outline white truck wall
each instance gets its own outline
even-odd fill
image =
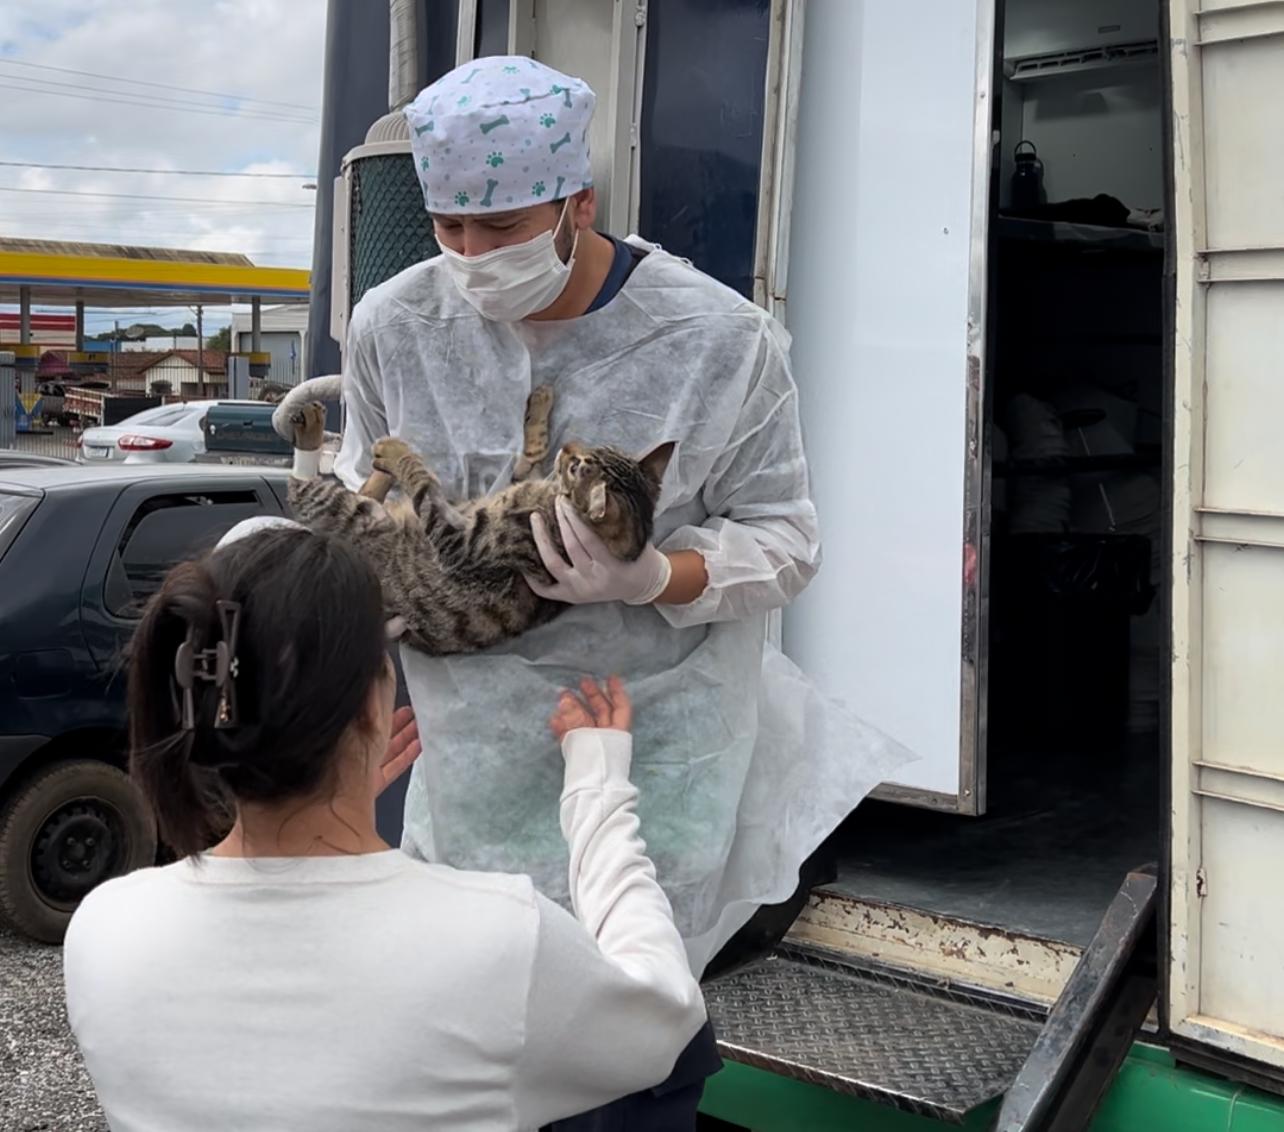
[[[1284,147],[1280,143],[1279,106],[1284,87],[1284,7],[1247,2],[1170,0],[1172,46],[1176,272],[1174,410],[1172,719],[1173,751],[1170,1013],[1175,1034],[1284,1069],[1284,982],[1277,975],[1284,944],[1284,908],[1277,881],[1284,850],[1284,709],[1278,682],[1284,667],[1284,451],[1277,427],[1284,414]]]

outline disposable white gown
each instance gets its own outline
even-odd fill
[[[434,658],[404,647],[403,668],[424,744],[406,796],[404,847],[415,856],[467,868],[528,873],[546,896],[568,904],[566,851],[557,824],[562,757],[545,724],[559,691],[585,675],[621,674],[636,704],[634,779],[639,788],[642,829],[697,973],[761,903],[779,902],[795,889],[799,864],[869,791],[910,756],[821,695],[768,638],[768,615],[801,592],[820,564],[819,528],[809,489],[786,332],[760,309],[672,255],[652,247],[616,297],[596,312],[567,322],[502,324],[482,320],[461,297],[439,259],[415,266],[367,293],[353,313],[344,371],[345,433],[335,472],[352,489],[369,473],[371,445],[385,434],[402,438],[423,454],[452,498],[475,497],[508,484],[520,449],[525,401],[534,385],[553,386],[552,445],[574,439],[640,453],[671,439],[678,447],[664,480],[654,539],[661,550],[698,549],[710,578],[705,594],[689,605],[636,607],[615,603],[572,606],[554,622],[484,654]]]

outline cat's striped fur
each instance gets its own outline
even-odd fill
[[[530,530],[530,515],[539,511],[552,538],[562,548],[554,507],[557,496],[564,494],[618,558],[636,559],[652,536],[654,511],[673,445],[666,443],[638,460],[608,447],[586,448],[571,444],[560,449],[550,478],[533,479],[548,455],[552,391],[543,385],[532,392],[526,410],[524,449],[511,485],[491,496],[457,503],[448,502],[435,475],[403,441],[389,438],[378,441],[373,448],[374,471],[358,494],[349,491],[335,479],[291,477],[288,496],[295,518],[310,527],[347,537],[367,553],[382,581],[387,612],[404,620],[407,643],[435,656],[471,652],[497,645],[555,617],[567,607],[537,596],[522,575],[548,580]],[[291,415],[297,449],[314,451],[323,441],[324,409],[311,403]],[[386,501],[393,485],[400,487],[402,497]]]

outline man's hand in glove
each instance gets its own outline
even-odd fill
[[[532,532],[545,567],[555,580],[552,586],[527,577],[527,582],[535,593],[550,600],[571,604],[619,601],[632,605],[650,604],[668,589],[673,569],[668,557],[648,543],[636,561],[625,561],[614,556],[601,539],[564,499],[558,498],[556,507],[560,531],[570,562],[561,557],[538,513],[531,516]]]

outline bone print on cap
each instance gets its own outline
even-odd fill
[[[523,55],[481,58],[460,66],[423,90],[404,111],[411,130],[411,146],[427,209],[436,214],[503,212],[559,199],[592,185],[588,136],[595,103],[594,91],[581,79],[567,76]]]

